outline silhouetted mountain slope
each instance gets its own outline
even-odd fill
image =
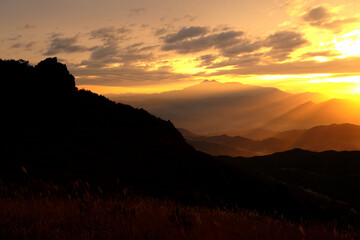
[[[273,154],[274,155],[255,157],[246,159],[242,158],[233,159],[222,157],[222,160],[227,161],[234,166],[247,170],[265,178],[272,179],[276,182],[281,182],[285,185],[291,186],[298,189],[301,189],[315,196],[322,198],[329,205],[336,203],[342,204],[344,208],[352,209],[351,211],[355,213],[360,210],[360,190],[358,186],[360,182],[360,152],[340,152],[330,151],[318,153],[298,149],[294,149],[286,152]]]
[[[188,131],[183,129],[179,129],[185,138],[187,142],[196,148],[197,150],[205,152],[214,156],[221,155],[235,156],[239,156],[248,157],[258,155],[264,155],[276,152],[281,151],[287,150],[287,142],[279,139],[273,138],[269,138],[262,140],[253,140],[246,138],[238,136],[229,136],[225,135],[213,136],[202,136],[194,134]]]
[[[281,91],[275,88],[253,86],[239,83],[221,83],[214,81],[205,81],[199,84],[182,90],[166,92],[158,94],[140,95],[108,95],[113,100],[127,103],[137,107],[141,107],[152,113],[165,119],[170,119],[178,127],[184,128],[197,133],[205,135],[212,134],[228,134],[232,135],[241,132],[262,127],[263,125],[293,109],[293,108],[310,100],[317,101],[323,97],[315,94],[306,93],[300,94],[292,94]]]
[[[59,63],[54,59],[47,59],[34,67],[28,66],[29,76],[26,80],[28,84],[22,85],[17,76],[6,79],[16,86],[15,90],[23,92],[14,102],[2,103],[8,107],[5,113],[6,125],[1,125],[2,137],[7,142],[1,147],[6,157],[3,162],[2,175],[14,179],[22,175],[21,168],[25,168],[29,176],[46,179],[54,179],[58,181],[67,181],[74,178],[84,179],[90,181],[95,178],[94,182],[101,181],[116,183],[117,179],[123,184],[144,185],[182,185],[195,180],[196,176],[191,172],[200,170],[190,166],[208,163],[204,168],[211,167],[214,162],[211,158],[195,151],[186,143],[181,135],[173,126],[171,122],[167,122],[153,116],[143,110],[139,110],[123,104],[116,104],[103,97],[84,90],[76,91],[74,83],[67,94],[61,95],[61,87],[58,95],[52,95],[53,87],[57,81],[73,82],[74,78],[68,73],[65,66]],[[7,68],[8,61],[3,61],[1,67],[1,72],[5,72],[7,76],[11,76],[12,69]],[[50,66],[44,70],[40,70],[45,64]],[[56,69],[53,76],[51,76],[51,69]],[[42,76],[46,76],[46,82],[43,82]],[[34,87],[29,83],[34,80]],[[18,77],[26,77],[25,74]]]
[[[256,129],[252,129],[241,131],[235,131],[230,134],[229,132],[230,137],[231,136],[240,136],[248,138],[255,140],[262,140],[273,137],[277,132],[271,131],[266,129],[258,128],[254,128]]]
[[[178,129],[182,134],[185,137],[186,141],[196,149],[214,156],[222,155],[235,156],[252,156],[251,153],[244,152],[238,149],[237,146],[244,142],[252,142],[252,140],[244,138],[238,137],[233,138],[225,135],[213,137],[208,137],[197,135],[185,129]],[[237,141],[232,141],[233,139],[237,139]]]
[[[201,151],[214,156],[224,155],[229,156],[254,156],[250,153],[245,152],[233,147],[219,143],[203,140],[187,140],[187,142],[199,151]]]
[[[302,132],[295,140],[293,146],[315,151],[336,150],[342,151],[347,150],[360,150],[360,126],[349,124],[333,124],[328,126],[318,126],[307,130]]]
[[[45,60],[34,67],[30,66],[24,61],[0,61],[0,72],[6,77],[1,80],[19,94],[9,91],[5,94],[8,100],[1,103],[6,123],[0,126],[2,142],[0,149],[2,157],[0,163],[0,178],[2,185],[8,188],[16,184],[24,186],[32,193],[44,191],[48,183],[55,184],[64,189],[64,194],[80,194],[82,190],[77,185],[79,180],[85,187],[87,182],[93,191],[99,191],[98,187],[108,194],[115,194],[125,187],[137,194],[175,198],[181,201],[236,206],[268,211],[272,213],[276,211],[294,216],[305,215],[313,215],[314,206],[309,202],[304,204],[294,199],[283,186],[266,182],[225,164],[203,153],[195,151],[169,121],[164,121],[142,110],[123,104],[117,104],[99,95],[83,90],[77,90],[74,84],[74,78],[68,72],[65,65],[58,63],[56,58]],[[61,87],[53,93],[53,88],[57,89],[57,84],[67,87]],[[14,76],[11,71],[18,71]],[[44,70],[41,66],[48,66]],[[75,187],[79,192],[74,192]]]
[[[323,151],[330,150],[345,151],[349,151],[360,150],[360,126],[352,124],[333,124],[329,125],[316,126],[309,129],[295,130],[287,131],[276,134],[274,137],[283,140],[288,143],[288,149],[293,148],[300,148],[313,151]]]
[[[33,67],[29,66],[29,76],[22,76],[28,84],[24,85],[17,76],[4,79],[14,84],[13,88],[24,94],[12,96],[17,101],[1,103],[9,108],[9,113],[4,118],[9,124],[2,126],[2,132],[5,132],[9,145],[16,144],[20,147],[27,144],[36,145],[35,139],[41,144],[55,145],[60,151],[63,146],[64,150],[95,146],[97,151],[103,151],[106,156],[106,151],[115,149],[121,156],[121,149],[126,149],[127,153],[136,152],[136,144],[144,148],[177,147],[185,151],[192,148],[185,144],[181,135],[174,128],[170,122],[163,121],[149,114],[143,110],[138,110],[126,105],[116,104],[101,96],[85,91],[77,91],[73,84],[70,95],[65,93],[58,98],[47,98],[54,91],[59,91],[56,86],[52,88],[52,84],[56,84],[58,76],[60,82],[70,79],[74,82],[74,78],[68,73],[65,66],[59,63],[54,59],[48,59]],[[54,76],[49,75],[47,82],[41,83],[37,87],[38,75],[44,75],[53,68],[58,70],[53,72]],[[12,69],[7,68],[7,61],[1,67],[1,73],[8,72],[7,76],[11,76]],[[37,71],[45,63],[51,66],[45,72]],[[46,151],[46,146],[42,147],[41,151]],[[36,151],[30,147],[26,150]],[[67,77],[62,78],[60,72]],[[61,99],[67,95],[67,99]],[[133,145],[130,149],[126,147]]]

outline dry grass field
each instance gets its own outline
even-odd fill
[[[349,227],[340,231],[333,225],[328,225],[313,223],[293,223],[286,220],[263,216],[251,211],[238,211],[186,206],[170,201],[147,198],[130,197],[121,199],[101,198],[90,196],[86,198],[69,198],[49,197],[23,198],[0,198],[0,239],[132,239],[167,240],[194,239],[264,239],[268,240],[277,239],[312,239],[316,240],[345,239],[359,239],[360,232]]]

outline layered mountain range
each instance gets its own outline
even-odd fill
[[[263,87],[234,83],[222,83],[214,81],[205,81],[199,84],[181,90],[166,92],[158,94],[114,95],[108,95],[110,99],[127,103],[144,109],[164,119],[169,119],[179,128],[183,128],[201,135],[213,135],[226,134],[232,136],[238,135],[258,139],[264,139],[271,136],[275,132],[298,129],[305,129],[320,125],[339,124],[345,123],[360,124],[360,104],[354,101],[338,99],[328,99],[323,95],[312,93],[291,94],[275,88]]]
[[[271,137],[261,140],[253,140],[249,138],[238,136],[219,135],[213,136],[203,136],[192,133],[184,129],[179,129],[188,142],[200,151],[215,155],[242,156],[246,157],[253,156],[271,154],[276,152],[280,152],[296,148],[299,148],[319,152],[328,150],[349,151],[360,150],[360,126],[351,124],[334,124],[328,125],[317,126],[309,129],[295,130],[291,130],[278,133],[274,133]]]

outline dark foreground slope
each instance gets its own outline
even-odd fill
[[[238,170],[228,166],[205,154],[198,152],[185,142],[182,136],[170,122],[161,120],[143,110],[133,108],[127,105],[117,104],[103,97],[87,91],[76,89],[73,76],[69,74],[65,65],[59,63],[54,58],[44,60],[34,67],[30,66],[24,61],[0,61],[1,71],[5,77],[2,106],[6,123],[1,126],[1,137],[4,143],[1,147],[0,177],[7,188],[13,183],[27,185],[31,183],[37,186],[31,186],[32,191],[42,191],[43,185],[54,183],[71,193],[75,182],[85,182],[94,188],[112,194],[127,188],[139,195],[147,195],[169,197],[188,202],[206,202],[227,204],[272,211],[276,209],[293,209],[297,212],[300,207],[299,203],[292,201],[286,191],[280,186],[266,184]],[[268,199],[265,203],[264,198]]]
[[[74,78],[67,70],[65,65],[59,63],[55,58],[44,60],[34,67],[30,66],[24,61],[0,61],[0,70],[3,75],[3,84],[1,106],[5,122],[1,127],[1,160],[0,164],[1,194],[8,193],[11,187],[24,186],[25,195],[43,193],[53,184],[58,189],[57,194],[64,196],[81,193],[81,185],[87,191],[100,192],[111,196],[127,189],[137,195],[171,198],[188,203],[235,206],[282,214],[295,217],[314,217],[328,220],[346,215],[348,220],[354,222],[349,216],[349,211],[338,204],[323,207],[322,200],[314,201],[313,196],[303,191],[256,176],[232,165],[195,150],[185,142],[182,136],[174,127],[171,122],[161,120],[143,110],[135,109],[127,105],[117,104],[103,97],[87,91],[76,89]]]
[[[313,196],[316,201],[322,199],[323,201],[320,205],[324,208],[329,205],[336,204],[342,205],[344,209],[348,209],[353,213],[358,214],[360,210],[360,191],[359,187],[360,181],[360,151],[344,152],[328,151],[319,153],[307,151],[299,149],[294,149],[286,152],[278,153],[266,156],[261,156],[249,158],[239,158],[219,157],[220,160],[226,161],[235,167],[242,169],[260,177],[266,179],[306,192]],[[339,217],[339,221],[343,220]]]
[[[1,104],[6,108],[5,116],[6,124],[1,126],[2,137],[5,143],[1,148],[3,156],[1,164],[1,178],[18,181],[26,176],[46,180],[52,180],[63,184],[79,179],[100,185],[102,188],[112,190],[116,184],[136,187],[145,191],[156,189],[167,192],[173,189],[180,190],[194,182],[196,187],[200,187],[201,183],[200,175],[205,175],[215,162],[212,158],[197,152],[193,148],[186,144],[182,136],[174,127],[171,122],[167,122],[153,116],[143,110],[135,109],[128,105],[116,104],[103,97],[87,91],[76,89],[73,76],[67,71],[65,65],[58,63],[56,59],[47,59],[34,67],[28,66],[26,62],[3,61],[1,71],[5,72],[7,89],[14,89]]]

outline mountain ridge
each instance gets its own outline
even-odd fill
[[[261,128],[267,123],[275,118],[285,114],[297,106],[309,100],[315,100],[323,97],[306,93],[302,94],[293,94],[287,93],[275,88],[254,86],[235,82],[224,83],[208,81],[180,90],[172,91],[156,94],[125,96],[107,96],[116,101],[121,101],[134,106],[143,108],[152,113],[165,119],[170,119],[178,127],[187,129],[204,135],[208,135],[215,132],[234,135],[232,132],[237,131],[248,131],[252,129]]]
[[[352,101],[341,99],[330,99],[330,100],[318,103],[307,102],[294,108],[288,112],[276,118],[262,126],[264,128],[269,128],[277,130],[286,130],[297,129],[310,128],[319,125],[350,123],[358,125],[360,124],[360,105]]]
[[[316,126],[308,129],[295,130],[291,130],[275,133],[272,137],[261,140],[255,140],[238,136],[234,137],[234,136],[221,135],[215,136],[203,136],[195,134],[183,129],[179,129],[187,141],[197,149],[208,153],[212,155],[224,155],[249,157],[259,155],[264,155],[289,150],[295,148],[301,148],[306,150],[319,152],[331,150],[342,151],[353,151],[360,150],[360,126],[353,124],[346,123],[342,124],[336,124]],[[217,144],[216,153],[210,148],[205,145],[205,143]]]

